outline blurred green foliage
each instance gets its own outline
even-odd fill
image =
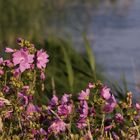
[[[3,46],[9,45],[13,44],[13,43],[18,36],[24,37],[25,38],[29,40],[33,39],[42,41],[45,38],[46,32],[48,33],[50,29],[49,25],[51,25],[52,21],[56,20],[58,16],[62,16],[65,12],[65,11],[69,6],[73,6],[76,4],[78,5],[88,3],[97,3],[96,0],[72,0],[74,1],[68,0],[23,0],[25,1],[17,0],[0,0],[0,45]],[[57,25],[57,21],[55,21],[56,23]]]
[[[0,0],[0,46],[12,45],[15,41],[15,38],[20,37],[18,36],[23,37],[29,40],[33,39],[36,40],[42,41],[47,38],[46,35],[47,35],[52,31],[53,33],[53,29],[58,22],[61,22],[67,18],[69,18],[69,14],[73,14],[73,7],[82,7],[82,11],[80,12],[81,14],[90,12],[89,10],[91,7],[94,8],[101,2],[97,0],[23,0],[25,1],[17,0]],[[68,11],[68,16],[67,14]]]
[[[43,3],[39,0],[23,0],[25,1],[17,0],[0,0],[0,38],[1,42],[0,43],[10,44],[19,36],[25,37],[28,39],[38,38],[38,40],[41,38],[42,34],[42,23],[43,25],[42,16],[42,5]]]
[[[102,66],[96,63],[96,60],[94,55],[92,52],[92,57],[89,53],[90,44],[86,37],[85,48],[86,48],[88,44],[88,48],[84,53],[80,53],[75,50],[73,44],[68,40],[63,40],[59,38],[54,37],[50,37],[42,44],[37,44],[36,47],[45,49],[49,55],[49,63],[47,64],[47,68],[45,72],[46,74],[46,79],[44,85],[44,93],[42,96],[40,93],[40,88],[38,87],[41,87],[40,83],[37,83],[37,93],[36,97],[37,101],[45,103],[52,95],[53,94],[60,96],[65,93],[68,93],[73,94],[74,99],[76,96],[81,90],[86,88],[89,82],[97,82],[97,80],[104,82],[111,87],[112,91],[112,92],[118,99],[125,100],[126,98],[127,92],[129,91],[127,87],[127,83],[124,74],[122,77],[122,82],[120,83],[117,81],[111,80],[109,76],[108,78],[103,72],[104,71]],[[95,69],[92,68],[92,61],[94,61],[94,67]],[[91,61],[91,57],[93,58],[95,59]]]
[[[57,38],[48,38],[44,43],[43,45],[38,44],[37,47],[45,46],[44,47],[45,50],[46,48],[48,55],[49,53],[49,59],[50,61],[47,66],[45,86],[44,94],[46,98],[41,95],[38,94],[38,99],[42,98],[41,99],[45,102],[47,98],[52,96],[52,93],[56,93],[57,95],[61,95],[64,93],[70,93],[76,96],[81,90],[86,88],[89,82],[94,82],[95,80],[93,76],[93,71],[91,68],[91,66],[87,56],[88,55],[86,52],[83,54],[79,53],[73,49],[72,44],[68,41]],[[96,72],[95,72],[97,80],[103,80],[104,78],[100,71],[102,71],[101,67],[96,64]]]

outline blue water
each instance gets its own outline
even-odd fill
[[[135,85],[140,83],[140,30],[140,1],[138,0],[132,0],[134,1],[129,1],[130,3],[129,7],[126,9],[122,6],[119,10],[119,8],[115,11],[108,11],[108,13],[104,14],[98,14],[94,17],[92,22],[94,25],[93,29],[94,33],[94,40],[95,40],[92,44],[93,49],[95,53],[96,57],[98,61],[99,62],[105,66],[105,70],[107,74],[108,75],[115,79],[119,80],[120,82],[120,77],[124,72],[128,83],[130,91],[131,89],[134,93],[135,97],[140,97],[140,94],[138,89]],[[93,34],[91,31],[89,36]]]
[[[109,4],[109,0],[108,1],[100,5],[97,9],[92,7],[92,5],[89,6],[89,8],[85,8],[79,5],[68,8],[65,9],[65,17],[63,21],[61,18],[55,18],[55,24],[57,20],[56,31],[57,29],[58,36],[69,37],[71,38],[73,42],[75,47],[80,51],[84,51],[83,43],[81,33],[85,30],[92,45],[93,51],[96,57],[97,62],[103,65],[105,69],[105,76],[120,81],[120,78],[123,73],[125,74],[128,84],[130,90],[134,92],[134,96],[140,98],[140,90],[134,86],[140,82],[140,0],[117,0],[117,3],[113,5]]]

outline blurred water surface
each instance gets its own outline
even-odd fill
[[[88,37],[91,42],[93,50],[96,56],[96,60],[105,67],[106,77],[108,75],[117,80],[119,80],[121,76],[124,72],[129,85],[129,89],[135,92],[135,97],[140,97],[139,92],[134,85],[140,83],[140,25],[140,0],[118,0],[112,3],[108,0],[109,1],[102,1],[102,4],[99,5],[98,8],[94,7],[91,5],[77,5],[69,6],[65,8],[65,12],[63,17],[64,19],[63,21],[57,17],[54,21],[54,26],[57,31],[57,35],[65,37],[71,36],[72,40],[73,40],[74,44],[79,51],[84,51],[83,43],[81,35],[82,32],[86,32]]]

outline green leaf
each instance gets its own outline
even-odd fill
[[[83,37],[84,41],[87,54],[89,63],[93,73],[93,77],[95,81],[96,79],[96,68],[95,59],[92,48],[91,47],[88,39],[87,38],[85,33],[83,33]]]
[[[71,62],[70,57],[69,57],[67,52],[65,48],[63,46],[62,49],[64,55],[64,59],[66,66],[68,77],[68,79],[70,87],[71,92],[73,92],[74,76],[74,72],[73,71]]]

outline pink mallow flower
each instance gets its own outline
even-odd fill
[[[80,129],[84,129],[87,125],[87,119],[85,118],[80,118],[77,123],[77,127]]]
[[[121,123],[124,121],[124,118],[122,114],[118,113],[117,114],[116,112],[115,117],[116,122]]]
[[[18,94],[18,98],[21,104],[25,106],[27,106],[29,101],[27,96],[19,92]]]
[[[1,109],[4,105],[4,101],[2,100],[0,100],[0,107]]]
[[[61,99],[61,104],[67,104],[70,100],[71,94],[64,94]]]
[[[115,97],[112,95],[108,101],[106,103],[103,109],[105,111],[103,112],[109,113],[113,111],[117,104]]]
[[[68,104],[70,105],[62,105],[58,106],[58,115],[67,117],[68,116],[72,113],[72,108],[73,108],[72,104]]]
[[[23,86],[22,90],[26,92],[27,91],[28,91],[30,87],[28,85],[24,85],[26,86]]]
[[[4,61],[2,57],[0,57],[0,64],[3,64],[3,60]]]
[[[109,88],[105,86],[103,86],[100,93],[101,93],[101,95],[104,100],[108,100],[111,96],[110,92],[110,88]]]
[[[21,73],[19,68],[15,69],[14,68],[13,75],[14,77],[18,78],[19,77]]]
[[[45,135],[43,136],[47,135],[47,133],[43,128],[39,128],[41,129],[37,132],[41,135]]]
[[[137,110],[140,110],[140,104],[138,103],[137,102],[135,106]]]
[[[88,105],[86,101],[82,101],[84,102],[81,102],[81,107],[79,111],[80,113],[80,118],[86,118],[88,115],[89,110],[88,112],[89,108]]]
[[[44,51],[43,50],[39,50],[38,52],[37,50],[37,67],[40,69],[45,68],[47,63],[49,62],[49,58],[48,60],[49,55]]]
[[[64,132],[66,130],[67,124],[61,120],[55,120],[48,129],[48,133],[54,132],[55,134],[59,134],[60,132]]]
[[[50,104],[51,106],[55,106],[58,105],[58,97],[56,95],[52,95],[54,96],[51,98]]]
[[[8,67],[11,68],[13,65],[12,61],[7,59],[8,60],[4,60],[4,64]]]
[[[86,127],[87,125],[87,119],[89,111],[88,112],[89,108],[88,105],[86,101],[81,101],[80,103],[80,107],[79,112],[80,116],[77,123],[77,127],[80,129],[82,129]]]
[[[92,83],[89,83],[88,86],[89,89],[91,89],[95,87],[96,86]]]
[[[38,106],[36,106],[31,103],[29,103],[28,107],[27,105],[27,110],[26,111],[27,115],[30,115],[28,116],[32,115],[34,115],[32,114],[40,111],[40,110]]]
[[[4,75],[4,70],[0,69],[0,76]]]
[[[34,129],[31,129],[32,136],[33,134],[34,136],[38,134],[38,130],[37,130],[33,128]],[[35,140],[37,139],[32,139]]]
[[[78,97],[79,100],[81,101],[88,100],[89,99],[90,89],[87,88],[84,92],[84,90],[82,90]]]
[[[104,131],[109,131],[113,128],[115,127],[112,125],[107,125],[109,126],[105,126]]]
[[[46,77],[44,72],[41,72],[40,78],[41,80],[45,80]]]
[[[6,53],[13,53],[15,51],[11,48],[8,48],[8,46],[5,50]]]
[[[4,93],[8,93],[10,89],[9,87],[5,85],[2,89],[2,90]]]
[[[21,50],[19,50],[14,53],[13,54],[13,60],[14,66],[18,65],[19,63],[19,68],[21,72],[23,72],[27,69],[29,69],[31,64],[32,64],[34,60],[33,61],[34,55],[29,54],[28,51],[24,51],[22,48]]]

